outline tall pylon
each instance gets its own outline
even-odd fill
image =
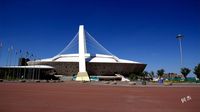
[[[85,34],[84,27],[85,26],[81,25],[79,27],[79,34],[78,32],[79,36],[78,34],[79,38],[78,37],[79,41],[78,39],[79,43],[79,71],[76,78],[76,81],[90,81],[89,75],[88,74],[86,70],[86,66],[85,55],[87,51],[86,46]]]

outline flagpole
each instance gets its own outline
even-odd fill
[[[15,62],[16,67],[17,67],[18,57],[18,50],[16,50],[15,55],[16,53]],[[17,72],[16,79],[18,79],[19,75],[19,69],[17,68]]]
[[[26,64],[26,60],[29,54],[28,50],[25,55],[25,63]],[[26,65],[25,65],[24,70],[24,78],[27,78],[25,77],[26,75],[26,67],[25,69]],[[28,75],[27,73],[27,77],[28,79]]]
[[[19,56],[18,61],[18,66],[21,66],[22,66],[21,62],[22,64],[22,50],[20,48],[19,53],[19,54],[18,58]],[[22,68],[20,67],[19,72],[19,78],[22,79]]]
[[[9,64],[10,68],[12,66],[12,62],[13,54],[12,56],[13,50],[13,46],[11,46],[10,59],[10,63]],[[10,78],[13,79],[13,74],[9,74],[11,75]],[[10,72],[12,73],[14,69],[14,67],[12,70],[12,67]]]
[[[9,46],[8,51],[8,55],[6,65],[7,66],[9,67],[8,70],[7,74],[6,75],[6,80],[9,76],[10,71],[9,62],[10,56],[10,52],[11,48]]]
[[[34,64],[35,59],[33,53],[31,56],[33,60],[33,75],[32,79],[34,80],[35,76],[35,62]]]
[[[9,66],[13,65],[12,64],[12,58],[13,46],[11,46],[10,55],[10,61]]]
[[[13,72],[13,78],[16,79],[17,77],[18,71],[18,69],[16,67],[16,63],[17,53],[17,49],[14,49],[16,50],[12,50],[14,51],[14,55],[13,56],[14,60],[13,67],[14,65]],[[17,70],[17,73],[14,72],[16,72]]]
[[[0,63],[1,61],[1,56],[2,52],[3,44],[4,43],[0,42]]]
[[[14,53],[13,58],[13,65],[12,63],[13,67],[13,79],[16,79],[16,73],[15,75],[16,69],[15,64],[16,58],[15,60],[16,56],[16,49],[13,49]]]

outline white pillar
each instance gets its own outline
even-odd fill
[[[79,27],[79,72],[86,72],[85,56],[86,50],[86,48],[85,45],[86,47],[85,43],[86,45],[85,40],[85,36],[84,27],[85,26],[81,25]]]
[[[90,81],[89,77],[87,73],[86,68],[85,55],[87,51],[86,46],[85,34],[84,27],[85,26],[81,25],[79,27],[79,71],[76,78],[76,81]]]

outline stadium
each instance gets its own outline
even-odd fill
[[[79,72],[80,72],[81,67],[82,68],[86,69],[82,71],[87,72],[89,76],[115,76],[115,74],[120,74],[126,77],[128,77],[129,74],[134,73],[139,73],[143,71],[147,65],[142,63],[134,61],[129,60],[121,59],[114,55],[106,49],[91,36],[88,32],[84,30],[84,26],[80,24],[79,31],[69,44],[57,55],[51,58],[44,59],[33,61],[29,61],[28,64],[29,66],[34,65],[47,65],[53,67],[56,73],[56,74],[70,76],[75,75]],[[83,60],[79,59],[81,58],[81,54],[83,56]],[[83,61],[83,65],[80,65],[81,61]]]

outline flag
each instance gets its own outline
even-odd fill
[[[28,57],[29,56],[29,52],[27,51],[26,53],[26,57]]]
[[[22,50],[20,48],[19,53],[21,59],[22,57],[23,53],[22,55]]]
[[[10,50],[13,50],[13,46],[11,46]]]
[[[18,54],[17,50],[15,50],[16,56]]]

